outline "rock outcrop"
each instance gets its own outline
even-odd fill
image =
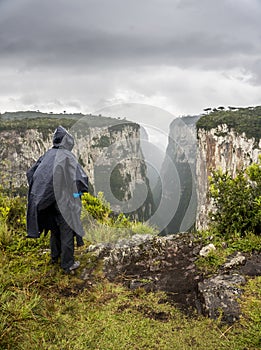
[[[215,275],[209,277],[204,275],[198,268],[196,262],[204,249],[200,240],[188,233],[162,237],[147,235],[136,235],[128,239],[123,239],[115,243],[101,243],[89,246],[87,251],[103,261],[103,268],[105,276],[112,281],[120,282],[131,289],[142,288],[149,292],[158,290],[166,292],[169,301],[173,303],[187,313],[197,312],[212,318],[217,318],[221,316],[223,321],[227,323],[232,323],[240,318],[240,309],[238,301],[243,293],[243,286],[248,278],[261,275],[261,254],[248,254],[238,253],[228,258],[226,262]],[[90,276],[88,269],[83,269],[82,279],[88,280]]]
[[[196,267],[195,262],[201,247],[195,242],[194,237],[190,234],[180,234],[162,237],[147,235],[136,235],[129,239],[121,240],[115,243],[106,244],[99,244],[95,246],[90,246],[88,250],[93,252],[104,261],[104,271],[105,275],[109,280],[122,282],[129,288],[134,289],[142,287],[147,291],[154,291],[158,290],[165,291],[169,294],[170,299],[186,309],[198,307],[197,289],[197,285],[201,278],[201,274]]]

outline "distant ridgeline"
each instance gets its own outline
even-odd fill
[[[18,130],[25,131],[30,128],[46,132],[50,131],[54,131],[54,128],[58,125],[62,125],[68,129],[72,127],[78,122],[77,129],[80,129],[80,126],[82,126],[87,130],[92,127],[111,127],[117,125],[122,127],[127,124],[132,124],[134,127],[139,128],[139,125],[133,122],[129,121],[125,119],[106,117],[101,115],[95,115],[89,114],[85,115],[81,113],[73,113],[69,114],[63,113],[59,114],[51,113],[45,113],[33,111],[20,111],[16,112],[5,112],[4,114],[0,114],[0,131],[7,130]]]
[[[33,111],[0,113],[0,137],[1,141],[0,148],[0,172],[2,185],[12,191],[21,191],[25,193],[27,188],[26,171],[44,152],[52,146],[52,136],[55,129],[58,125],[64,126],[75,138],[76,142],[73,152],[88,174],[90,183],[90,191],[96,195],[99,191],[104,192],[106,200],[112,203],[112,208],[116,211],[125,211],[140,220],[145,220],[152,214],[154,207],[151,193],[146,175],[146,165],[140,147],[140,126],[125,119],[105,117],[101,115],[65,114],[42,113]],[[129,201],[135,193],[140,192],[140,186],[147,186],[147,198],[143,198],[142,202],[133,212]]]

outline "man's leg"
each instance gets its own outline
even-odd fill
[[[61,242],[59,228],[57,227],[51,231],[50,241],[51,255],[51,262],[54,263],[58,262],[58,260],[61,254]]]
[[[74,232],[64,219],[57,205],[55,205],[56,213],[55,217],[55,221],[59,230],[60,235],[61,253],[61,267],[67,272],[69,272],[79,267],[80,266],[80,262],[79,261],[75,262],[74,259]]]
[[[60,233],[61,251],[61,267],[65,270],[69,270],[69,269],[74,263],[74,232],[66,222],[60,213],[57,213],[57,224],[59,228]]]
[[[61,252],[61,248],[60,233],[59,228],[56,221],[57,211],[54,205],[51,205],[51,206],[44,210],[42,212],[43,218],[42,216],[43,223],[44,221],[45,228],[51,231],[50,239],[51,259],[51,263],[57,263],[59,258],[60,258]]]
[[[75,234],[76,239],[77,247],[80,247],[84,245],[84,242],[82,237],[76,233]]]
[[[65,221],[59,225],[60,227],[61,247],[61,267],[66,270],[70,268],[74,263],[74,235],[73,230],[69,227]]]

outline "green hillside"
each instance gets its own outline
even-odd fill
[[[125,119],[116,118],[108,117],[100,115],[95,115],[89,114],[85,115],[81,113],[71,113],[73,114],[63,113],[58,114],[50,113],[45,113],[34,111],[19,111],[17,112],[5,112],[4,114],[0,114],[0,131],[7,130],[17,130],[24,131],[31,128],[40,131],[44,131],[53,130],[53,128],[60,124],[67,128],[75,127],[79,131],[83,125],[85,130],[92,127],[108,127],[113,130],[119,131],[122,128],[129,124],[138,128],[138,124],[132,122]]]
[[[197,125],[197,129],[202,129],[209,130],[215,128],[219,125],[224,124],[228,125],[229,129],[233,129],[239,134],[245,133],[247,138],[255,138],[255,140],[261,139],[261,106],[255,106],[257,107],[239,108],[231,108],[231,106],[229,110],[224,110],[222,106],[220,109],[214,109],[208,114],[203,116],[198,120]]]

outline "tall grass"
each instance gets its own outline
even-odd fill
[[[102,223],[97,220],[93,219],[91,215],[85,214],[84,220],[83,220],[85,235],[86,240],[92,243],[116,242],[117,240],[129,238],[136,234],[144,234],[157,235],[159,230],[145,223],[136,222],[132,222],[128,221],[128,225],[124,224],[124,225],[118,224],[120,225],[109,225],[105,223]]]

